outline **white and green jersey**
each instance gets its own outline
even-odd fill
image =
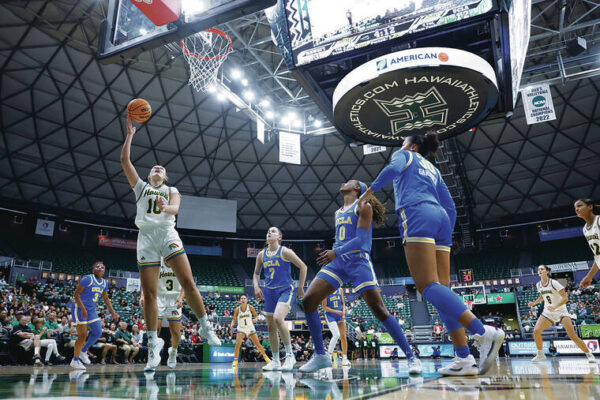
[[[600,216],[596,215],[592,224],[589,226],[586,224],[583,228],[583,233],[592,251],[594,258],[594,260],[599,267],[600,265]]]
[[[562,301],[562,297],[559,292],[565,288],[557,281],[553,279],[549,279],[546,285],[543,285],[541,281],[537,283],[536,287],[538,291],[542,297],[544,301],[544,307],[545,311],[550,305],[554,307]],[[565,304],[555,311],[567,311]]]
[[[181,286],[175,274],[172,269],[164,265],[164,263],[161,263],[159,277],[158,297],[163,300],[162,302],[165,304],[169,304],[176,299],[180,295],[181,291]]]
[[[168,205],[172,195],[180,193],[175,187],[169,187],[164,184],[157,188],[140,179],[133,188],[136,198],[137,212],[135,222],[136,226],[141,229],[148,228],[166,227],[175,228],[175,215],[161,212],[157,201],[157,197],[162,198],[164,204]]]

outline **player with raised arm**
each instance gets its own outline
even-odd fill
[[[600,217],[594,213],[594,209],[596,206],[591,199],[585,199],[578,199],[574,204],[575,211],[577,216],[585,221],[586,224],[583,228],[583,233],[592,251],[594,259],[593,266],[580,283],[581,288],[589,287],[592,283],[593,278],[599,270],[600,260]]]
[[[538,274],[540,281],[535,285],[540,295],[536,300],[527,304],[532,307],[544,301],[544,309],[534,328],[534,337],[537,349],[537,355],[531,360],[534,362],[541,361],[546,359],[543,349],[543,345],[542,332],[556,323],[560,323],[565,330],[569,338],[584,352],[591,363],[595,363],[596,361],[594,356],[583,341],[577,336],[567,309],[566,304],[569,300],[563,286],[557,281],[550,278],[551,268],[545,265],[538,266]]]
[[[258,299],[265,299],[264,313],[266,317],[272,353],[272,361],[262,368],[266,371],[292,371],[296,362],[291,344],[289,331],[285,323],[285,319],[297,297],[302,299],[304,294],[303,287],[306,279],[307,267],[303,261],[297,256],[293,250],[281,245],[282,234],[278,227],[270,227],[266,236],[266,246],[257,256],[253,278],[255,294]],[[292,263],[299,268],[300,272],[298,289],[294,287],[290,267]],[[279,355],[279,339],[280,335],[285,348],[286,356],[283,365],[281,365]],[[265,284],[264,291],[259,287],[260,269],[264,270]]]
[[[345,314],[345,300],[341,286],[338,290],[330,295],[322,301],[321,305],[325,313],[325,318],[332,336],[328,348],[328,354],[332,356],[339,339],[341,343],[342,355],[342,367],[349,367],[351,364],[347,357],[348,345],[346,333],[346,323],[344,318]]]
[[[267,364],[272,361],[267,356],[263,347],[258,338],[254,325],[257,321],[257,313],[253,306],[249,305],[248,302],[247,296],[243,295],[240,298],[240,305],[235,308],[230,328],[233,331],[237,322],[236,342],[234,352],[234,360],[231,367],[236,368],[238,364],[239,351],[243,341],[247,336],[252,341],[260,353]]]
[[[87,352],[98,340],[102,335],[102,328],[100,319],[97,313],[97,306],[98,300],[102,297],[106,306],[110,312],[114,321],[118,320],[119,316],[114,310],[108,295],[108,283],[103,278],[106,268],[102,261],[98,261],[93,264],[93,273],[82,277],[78,284],[74,293],[74,303],[71,304],[71,314],[73,323],[77,331],[77,339],[74,345],[74,354],[70,366],[76,369],[86,370],[85,364],[89,366],[90,362]]]
[[[450,251],[452,244],[452,234],[456,218],[455,205],[438,169],[424,157],[435,154],[439,146],[437,135],[430,132],[423,136],[415,135],[406,138],[401,149],[394,153],[390,162],[381,172],[363,196],[368,198],[393,181],[395,198],[395,210],[399,217],[399,229],[403,239],[405,254],[409,269],[418,289],[427,300],[435,306],[452,339],[457,357],[451,364],[437,371],[444,375],[467,375],[484,374],[491,366],[504,340],[504,332],[497,328],[483,325],[472,312],[468,310],[460,297],[449,288]],[[463,327],[468,329],[473,335],[480,354],[479,369],[469,350]]]
[[[359,201],[359,197],[368,189],[365,184],[356,180],[351,180],[341,185],[340,190],[344,200],[343,206],[335,212],[335,241],[333,249],[321,252],[317,261],[322,268],[310,284],[303,302],[306,320],[314,343],[314,354],[310,361],[298,369],[302,372],[308,373],[332,366],[331,358],[325,351],[318,305],[331,294],[335,292],[346,282],[351,282],[356,293],[364,299],[374,315],[384,326],[406,355],[408,360],[409,373],[417,374],[422,372],[421,363],[414,355],[398,322],[385,307],[370,257],[372,242],[372,222],[382,226],[385,218],[385,208],[375,197]]]
[[[157,301],[158,309],[157,335],[160,335],[163,318],[167,319],[171,336],[171,346],[168,350],[168,357],[167,366],[171,369],[175,369],[177,361],[177,350],[181,338],[182,326],[181,322],[183,302],[185,297],[184,292],[174,272],[161,261],[159,280],[159,285]],[[143,290],[140,296],[140,307],[143,307]]]
[[[165,342],[157,336],[158,314],[157,300],[161,260],[174,272],[184,291],[187,303],[199,319],[200,328],[199,333],[208,340],[209,345],[220,345],[221,343],[208,320],[202,298],[194,281],[189,261],[175,227],[175,217],[178,213],[181,197],[176,188],[166,186],[167,176],[165,168],[159,165],[152,167],[149,173],[147,182],[141,180],[130,160],[131,143],[136,130],[128,117],[127,122],[127,134],[121,154],[121,164],[128,181],[135,194],[137,211],[135,222],[139,229],[137,244],[137,260],[144,300],[144,315],[147,326],[149,355],[145,370],[152,371],[160,364],[161,358],[160,354]]]

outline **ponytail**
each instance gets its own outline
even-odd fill
[[[419,149],[418,151],[422,156],[427,157],[431,155],[436,153],[439,147],[439,139],[437,135],[433,132],[428,132],[424,135],[414,135],[410,136],[411,144],[416,144]]]

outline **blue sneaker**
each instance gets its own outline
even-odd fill
[[[309,362],[308,362],[299,368],[299,372],[308,373],[315,372],[321,369],[326,368],[331,368],[332,364],[331,357],[326,354],[320,355],[315,353]]]

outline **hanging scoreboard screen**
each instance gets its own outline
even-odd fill
[[[396,0],[286,0],[286,9],[290,41],[295,65],[302,65],[414,33],[475,17],[491,11],[494,5],[492,0],[409,0],[400,2]]]
[[[459,270],[459,276],[461,283],[472,283],[474,278],[473,275],[473,270],[471,269],[461,269],[463,270]]]

